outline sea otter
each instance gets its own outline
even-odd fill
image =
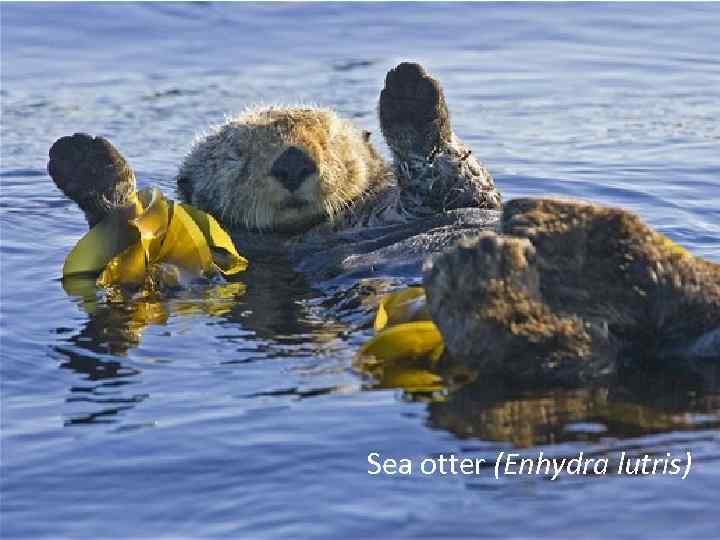
[[[656,355],[705,356],[720,355],[720,267],[685,252],[625,211],[606,209],[594,205],[544,200],[519,200],[506,204],[501,217],[501,198],[489,173],[453,131],[442,88],[419,64],[402,63],[388,73],[379,101],[380,127],[394,159],[388,165],[371,144],[369,135],[329,110],[303,107],[251,109],[198,139],[179,169],[177,190],[186,201],[214,215],[230,229],[241,251],[261,253],[280,248],[288,253],[294,265],[317,283],[325,283],[334,276],[418,278],[422,262],[427,259],[424,281],[430,310],[444,337],[449,355],[471,366],[523,381],[540,378],[562,382],[586,380],[614,373],[619,352],[647,347]],[[59,139],[50,150],[49,172],[58,187],[82,208],[91,227],[110,211],[126,204],[135,186],[135,174],[108,140],[78,134]]]

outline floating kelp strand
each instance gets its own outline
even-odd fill
[[[68,256],[63,269],[64,278],[77,275],[98,275],[97,285],[101,287],[118,286],[135,288],[146,287],[151,289],[167,287],[172,288],[185,286],[195,279],[219,274],[232,275],[247,269],[247,260],[238,254],[231,239],[213,217],[188,205],[168,201],[156,187],[138,192],[133,199],[134,204],[112,213],[90,230],[78,243]]]

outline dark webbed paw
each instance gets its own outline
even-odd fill
[[[135,192],[136,183],[133,171],[121,154],[107,139],[82,133],[75,134],[58,139],[49,150],[48,172],[59,189],[67,196],[79,205],[84,212],[87,220],[91,227],[101,220],[111,208],[127,206],[130,196]]]
[[[429,157],[441,143],[448,140],[452,134],[447,107],[442,89],[439,83],[427,74],[420,64],[412,63],[402,63],[387,74],[384,88],[381,92],[379,110],[381,129],[391,149],[398,159],[406,160],[412,155],[423,157]]]
[[[453,132],[443,91],[438,81],[429,76],[420,65],[413,63],[403,63],[387,73],[385,86],[380,95],[379,110],[381,129],[394,158],[396,178],[403,195],[403,205],[406,210],[425,212],[440,212],[460,208],[474,207],[496,209],[501,206],[501,199],[491,176],[469,149]]]

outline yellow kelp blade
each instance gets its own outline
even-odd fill
[[[99,274],[105,267],[111,259],[139,240],[139,235],[136,229],[128,225],[128,219],[135,214],[135,206],[112,213],[95,226],[79,241],[66,258],[63,269],[63,276],[74,274]]]
[[[397,291],[386,296],[379,304],[374,324],[374,330],[378,332],[386,327],[414,321],[429,321],[431,318],[427,306],[425,292],[422,287],[411,287]]]
[[[374,357],[377,361],[390,362],[394,361],[426,358],[434,361],[440,358],[444,350],[443,338],[433,321],[415,321],[390,327],[382,331],[363,346],[358,353],[357,358]]]
[[[138,199],[144,210],[128,222],[138,230],[148,258],[151,258],[151,254],[158,251],[168,228],[169,222],[169,205],[163,194],[156,187],[138,192]]]
[[[247,259],[235,253],[232,253],[221,247],[211,246],[210,250],[213,261],[224,275],[229,276],[246,270],[248,265]]]
[[[182,207],[192,218],[201,231],[210,247],[213,259],[224,275],[231,275],[245,270],[248,265],[248,261],[238,253],[231,238],[227,233],[212,216],[189,205],[181,203],[175,205]]]
[[[110,261],[105,267],[102,273],[97,280],[97,285],[101,287],[107,287],[115,285],[130,286],[138,287],[144,284],[146,276],[147,270],[145,251],[140,241],[136,242],[129,247]]]
[[[247,268],[247,261],[237,253],[231,238],[211,216],[187,205],[174,203],[166,199],[156,187],[135,193],[132,205],[109,215],[85,235],[67,257],[63,271],[65,276],[78,274],[95,276],[102,273],[97,282],[99,286],[122,285],[126,286],[146,284],[152,288],[159,284],[176,288],[188,279],[215,274],[219,271],[226,275],[234,274]]]
[[[160,248],[157,253],[151,253],[150,263],[169,263],[174,265],[193,276],[200,276],[213,270],[213,262],[209,247],[201,231],[190,216],[180,204],[173,204],[171,211],[171,219]]]

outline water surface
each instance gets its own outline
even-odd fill
[[[256,261],[241,282],[121,305],[101,299],[91,307],[64,291],[60,278],[63,258],[86,229],[81,213],[55,189],[45,171],[48,148],[56,138],[79,130],[107,136],[126,154],[144,184],[155,184],[172,196],[176,169],[196,133],[251,104],[303,102],[331,106],[369,130],[386,155],[374,112],[385,72],[403,59],[422,62],[444,85],[456,130],[486,162],[505,196],[570,195],[628,208],[695,254],[720,262],[720,8],[714,5],[276,4],[6,4],[2,5],[2,76],[0,252],[2,268],[2,532],[4,536],[122,537],[191,536],[275,537],[499,536],[711,538],[718,533],[717,494],[720,487],[720,399],[715,386],[662,378],[616,388],[514,392],[487,381],[433,392],[410,392],[352,369],[352,356],[369,335],[360,307],[330,305],[319,292],[278,261]],[[619,456],[692,452],[695,463],[689,477],[562,477],[554,482],[532,476],[493,478],[491,468],[477,476],[367,476],[367,453],[418,459],[442,453],[489,459],[514,447],[527,454]]]

